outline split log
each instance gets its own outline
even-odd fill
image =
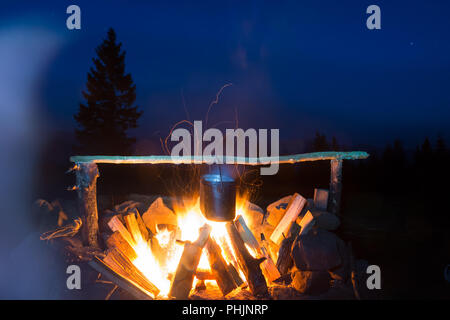
[[[142,236],[146,242],[148,241],[150,237],[149,234],[148,230],[138,210],[136,208],[136,217],[139,228]]]
[[[227,265],[227,268],[230,274],[233,278],[234,281],[238,287],[239,287],[244,284],[244,282],[236,269],[237,265],[235,266],[231,263]]]
[[[293,265],[293,260],[291,256],[291,251],[292,245],[300,230],[299,226],[295,222],[291,228],[287,236],[282,242],[279,250],[278,255],[276,266],[282,276],[287,274]]]
[[[329,211],[334,214],[339,215],[342,192],[342,168],[343,160],[331,160],[330,188],[328,204]]]
[[[268,249],[261,246],[251,231],[246,224],[245,220],[242,216],[238,216],[238,217],[235,221],[236,228],[237,228],[241,237],[245,244],[252,248],[258,257],[264,257],[267,259],[262,262],[261,267],[263,273],[266,278],[271,282],[272,282],[280,277],[280,274],[272,259],[268,253]]]
[[[211,237],[206,244],[206,247],[208,259],[210,265],[211,271],[224,297],[238,286],[235,284],[233,277],[230,273],[226,262],[222,256],[221,249]]]
[[[300,234],[302,235],[306,235],[312,228],[315,224],[314,215],[313,217],[312,213],[308,210],[301,220],[299,222],[300,230]]]
[[[130,244],[124,239],[122,235],[119,231],[115,231],[106,241],[108,248],[116,248],[123,253],[132,261],[137,258],[137,254]]]
[[[136,298],[142,300],[151,300],[152,298],[147,291],[126,277],[117,272],[109,265],[100,259],[96,257],[87,263],[92,267],[98,272],[100,273],[117,285],[131,294]]]
[[[132,237],[134,242],[138,244],[144,243],[144,240],[134,213],[123,216],[128,230]]]
[[[292,198],[283,217],[271,235],[270,240],[276,244],[279,245],[288,232],[292,224],[297,218],[300,213],[307,202],[305,198],[300,195],[296,193]]]
[[[314,208],[315,208],[326,211],[328,206],[329,191],[325,189],[319,189],[315,188],[314,191]]]
[[[127,229],[122,223],[118,217],[114,215],[108,223],[108,225],[113,232],[114,232],[118,231],[122,236],[129,244],[131,246],[135,246],[136,244],[133,239],[133,238]]]
[[[192,288],[194,277],[202,252],[202,250],[209,238],[211,227],[206,224],[200,228],[199,238],[193,243],[187,241],[184,246],[184,249],[175,274],[169,293],[170,297],[177,299],[187,299]]]
[[[79,209],[83,220],[82,231],[83,244],[94,247],[99,247],[98,236],[98,216],[96,192],[97,194],[96,182],[99,175],[98,166],[94,163],[79,163],[76,167],[76,181]]]
[[[113,270],[122,275],[126,277],[136,283],[150,293],[155,298],[159,293],[159,289],[155,285],[151,283],[145,275],[133,264],[129,258],[117,249],[113,247],[108,253],[106,257],[104,258],[104,262],[112,266]]]
[[[265,258],[256,259],[251,256],[246,247],[244,242],[240,236],[238,230],[233,222],[228,222],[226,226],[233,248],[237,258],[238,263],[243,272],[245,276],[251,292],[254,296],[260,296],[268,294],[268,290],[266,282],[261,270],[260,265],[265,259]]]
[[[260,253],[260,246],[257,240],[251,231],[248,227],[244,219],[240,214],[235,220],[235,225],[239,233],[239,234],[244,242],[245,243],[257,253]]]

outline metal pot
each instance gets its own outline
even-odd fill
[[[200,208],[203,214],[208,220],[225,222],[226,221],[233,221],[235,217],[236,195],[236,185],[235,180],[230,177],[217,174],[209,174],[202,176],[200,182]]]

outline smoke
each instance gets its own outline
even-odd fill
[[[21,299],[49,297],[47,287],[50,275],[55,270],[45,270],[49,264],[44,245],[39,240],[39,235],[32,225],[32,192],[31,187],[34,177],[34,168],[41,145],[45,137],[41,124],[43,120],[39,115],[40,99],[39,92],[46,68],[59,47],[61,39],[49,30],[28,25],[10,25],[0,28],[0,172],[1,176],[0,191],[1,214],[0,233],[0,298],[17,298]]]

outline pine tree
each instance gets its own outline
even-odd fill
[[[328,151],[329,148],[326,137],[325,135],[320,134],[320,132],[316,131],[316,133],[315,137],[313,141],[313,151],[315,152]]]
[[[81,92],[86,100],[86,104],[80,104],[79,112],[74,117],[78,124],[78,128],[75,131],[78,143],[77,152],[85,154],[123,155],[130,154],[135,139],[127,135],[128,130],[137,127],[137,120],[142,114],[134,104],[136,96],[136,88],[130,74],[125,74],[125,51],[121,50],[122,43],[116,43],[116,33],[112,28],[107,32],[107,37],[96,50],[97,57],[93,59],[94,66],[90,68],[87,78],[86,91]]]

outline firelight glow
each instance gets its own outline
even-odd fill
[[[166,249],[166,259],[163,261],[153,252],[151,243],[146,243],[143,239],[132,245],[136,252],[137,256],[133,263],[160,291],[158,298],[168,298],[171,284],[171,277],[174,275],[183,252],[184,246],[180,243],[173,241],[172,232],[177,232],[163,227],[162,229],[157,229],[157,233],[154,238],[162,248]],[[206,223],[212,227],[211,235],[222,249],[222,253],[229,264],[233,264],[236,268],[236,257],[234,252],[225,226],[226,222],[218,222],[208,221],[203,215],[200,210],[199,199],[192,204],[188,205],[174,206],[174,210],[178,217],[177,221],[180,234],[179,240],[182,242],[188,241],[193,242],[199,237],[199,229]],[[211,272],[206,251],[204,250],[199,261],[198,270],[207,271]],[[245,218],[245,206],[247,202],[245,196],[236,200],[236,211],[237,215],[241,215]],[[214,280],[205,280],[208,285],[217,285]],[[242,279],[246,279],[243,273],[238,267],[237,269]],[[248,248],[250,253],[255,256],[254,252]],[[193,288],[198,280],[195,277]],[[225,247],[229,249],[228,253],[224,249]]]

